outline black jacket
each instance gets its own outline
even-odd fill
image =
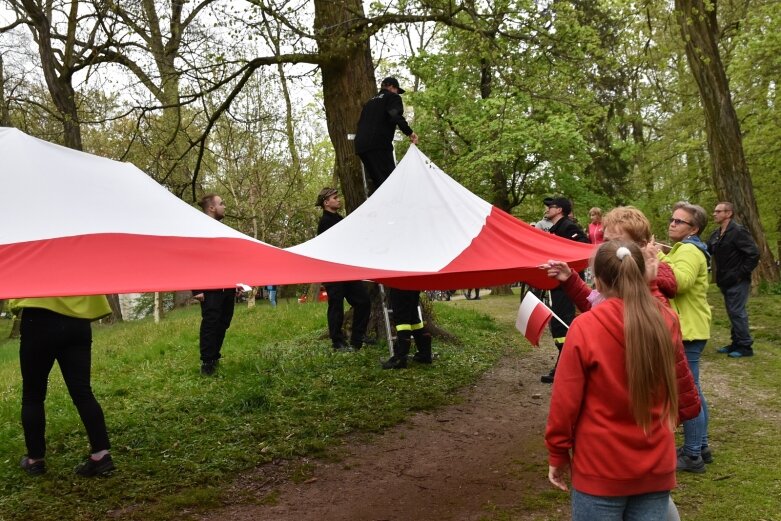
[[[720,228],[716,229],[711,235],[707,242],[708,249],[711,254],[716,283],[721,288],[728,288],[741,281],[750,279],[751,274],[758,264],[759,260],[759,253],[756,243],[748,230],[731,219],[722,236]]]
[[[403,115],[403,103],[400,95],[381,89],[379,93],[368,101],[363,107],[359,121],[355,142],[355,150],[357,154],[380,149],[391,149],[394,135],[397,126],[407,136],[411,135],[413,131],[408,124]]]
[[[343,217],[337,213],[324,210],[317,229],[317,235],[321,234],[330,228],[335,225],[343,219]]]
[[[560,286],[551,290],[551,306],[554,313],[566,323],[570,325],[575,316],[575,306]],[[590,243],[588,237],[578,225],[566,217],[563,217],[549,229],[550,233],[573,241],[585,243]],[[568,329],[556,319],[551,321],[549,326],[554,339],[559,339],[566,336]],[[583,274],[579,274],[583,279]]]
[[[591,243],[588,237],[578,225],[566,217],[563,217],[553,225],[549,230],[550,233],[573,241],[585,243]]]

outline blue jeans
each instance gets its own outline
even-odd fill
[[[731,324],[731,339],[733,347],[739,349],[751,349],[753,344],[753,339],[749,330],[748,315],[746,307],[750,291],[751,280],[745,280],[727,288],[721,288],[725,303],[726,310]]]
[[[664,521],[667,517],[670,492],[666,491],[648,493],[630,496],[595,496],[583,493],[573,489],[571,497],[572,509],[572,521]]]
[[[701,405],[701,409],[699,414],[696,418],[683,422],[684,432],[684,453],[692,457],[696,457],[700,455],[702,448],[708,446],[708,412],[707,403],[702,393],[699,378],[699,364],[701,355],[708,340],[691,340],[683,342],[686,357],[697,388]]]

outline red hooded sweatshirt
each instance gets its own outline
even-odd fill
[[[580,492],[600,496],[622,496],[669,490],[675,488],[676,452],[673,431],[661,420],[662,406],[654,406],[652,423],[647,433],[637,424],[630,409],[625,356],[623,300],[611,298],[573,320],[557,367],[545,437],[550,465],[559,466],[572,462],[572,486]],[[677,316],[670,310],[662,307],[664,317],[673,336],[673,344],[679,352],[684,351]],[[679,397],[697,396],[696,389]],[[687,381],[694,388],[693,378]]]

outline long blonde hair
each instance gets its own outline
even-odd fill
[[[627,377],[631,410],[638,425],[647,431],[652,421],[652,407],[661,401],[663,420],[673,429],[678,413],[678,400],[675,364],[675,351],[669,328],[662,314],[662,304],[651,295],[645,276],[645,262],[641,250],[633,243],[613,240],[602,244],[594,256],[594,275],[607,291],[622,299],[624,304],[624,327]]]

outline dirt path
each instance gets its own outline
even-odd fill
[[[410,521],[456,520],[460,521],[486,519],[493,508],[513,512],[513,520],[549,518],[545,512],[526,511],[522,506],[526,495],[538,495],[541,489],[548,489],[543,438],[550,388],[539,382],[539,376],[550,367],[555,350],[549,345],[526,356],[511,351],[476,384],[462,393],[461,403],[434,411],[415,414],[406,422],[370,439],[348,438],[336,452],[332,461],[311,460],[264,466],[238,480],[233,487],[235,502],[197,518],[206,521],[238,520],[311,521],[333,520]],[[554,518],[559,519],[568,517],[567,511],[555,513]],[[291,480],[291,476],[300,475],[303,468],[306,472],[303,479]]]

